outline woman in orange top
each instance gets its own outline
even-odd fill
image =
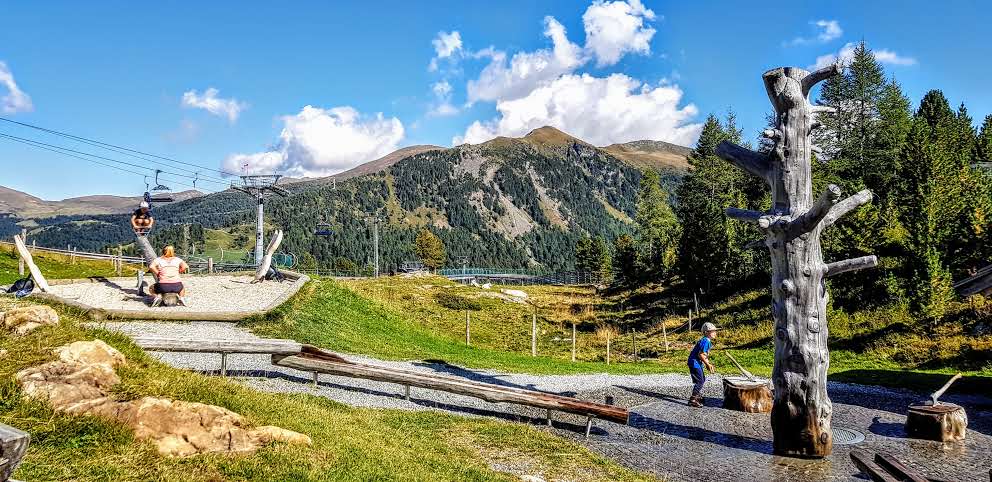
[[[163,255],[155,259],[148,268],[156,275],[157,282],[151,286],[149,291],[156,296],[152,305],[156,305],[161,302],[161,295],[165,293],[178,293],[180,304],[185,305],[184,297],[186,292],[179,274],[187,272],[189,268],[186,262],[180,258],[175,256],[175,251],[174,247],[170,245],[163,248]]]

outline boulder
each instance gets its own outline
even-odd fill
[[[15,376],[25,395],[33,398],[47,400],[55,410],[78,415],[90,415],[115,420],[132,428],[137,439],[153,441],[161,455],[179,457],[209,452],[251,452],[264,445],[273,442],[310,445],[312,441],[309,436],[272,426],[246,428],[244,419],[238,414],[224,408],[206,404],[149,397],[123,402],[114,400],[109,393],[110,388],[121,381],[113,369],[127,362],[122,354],[102,341],[95,340],[77,342],[55,349],[58,360],[20,371]]]
[[[522,290],[510,289],[504,289],[500,291],[503,292],[502,293],[515,298],[524,299],[528,299],[528,294]]]
[[[45,305],[30,305],[11,309],[4,313],[0,314],[4,327],[18,335],[24,335],[42,326],[56,324],[60,321],[58,315],[53,308]]]

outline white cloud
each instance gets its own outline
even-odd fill
[[[0,61],[0,84],[6,88],[7,93],[0,98],[0,111],[6,114],[14,114],[20,112],[29,112],[33,110],[33,104],[29,95],[22,91],[18,86],[11,71],[3,61]]]
[[[427,70],[433,72],[438,70],[438,61],[441,59],[448,59],[456,63],[462,53],[463,45],[460,32],[456,31],[448,32],[441,31],[432,42],[435,51],[435,55],[431,60]]]
[[[809,69],[819,69],[830,65],[834,63],[839,59],[846,65],[850,64],[854,56],[854,52],[857,44],[850,42],[842,47],[837,54],[832,53],[818,56],[814,64]],[[902,56],[893,51],[886,49],[880,49],[871,51],[878,62],[885,64],[904,66],[911,66],[917,64],[916,58]]]
[[[490,48],[476,53],[476,57],[490,57],[490,62],[481,72],[478,79],[469,81],[467,87],[469,103],[518,98],[526,95],[543,83],[550,81],[565,73],[571,72],[585,62],[580,48],[568,40],[564,26],[550,16],[544,18],[545,26],[544,35],[552,40],[553,49],[542,49],[532,52],[515,53],[507,66],[507,53]]]
[[[500,116],[487,122],[473,122],[463,135],[453,139],[453,144],[480,143],[498,136],[520,136],[538,127],[550,125],[597,145],[602,145],[644,139],[662,140],[682,145],[692,145],[701,131],[701,124],[689,122],[699,113],[694,105],[679,106],[683,93],[676,85],[648,85],[622,74],[616,73],[604,78],[571,74],[564,75],[518,99],[498,101],[496,107]]]
[[[261,173],[276,172],[294,176],[326,176],[383,156],[395,150],[404,136],[404,126],[396,117],[386,118],[380,113],[365,117],[352,107],[346,106],[323,109],[307,105],[298,114],[281,117],[284,125],[277,142],[269,151],[250,154],[233,154],[223,162],[223,169],[232,172],[240,172],[244,164],[248,164],[250,172]]]
[[[790,41],[783,43],[787,46],[791,46],[819,43],[826,43],[835,39],[840,38],[843,34],[842,28],[837,20],[818,20],[809,22],[819,31],[815,37],[796,37]]]
[[[609,2],[595,1],[582,16],[586,34],[586,48],[595,56],[598,67],[616,64],[624,54],[630,52],[644,54],[650,53],[650,42],[656,31],[644,25],[645,20],[655,20],[655,15],[653,11],[644,7],[640,0],[632,0],[628,2],[618,1]]]
[[[428,115],[437,116],[448,116],[457,114],[460,110],[451,104],[451,100],[453,88],[447,80],[442,80],[432,85],[432,91],[435,97],[435,102]]]
[[[217,97],[219,90],[215,88],[211,87],[205,90],[203,95],[199,95],[195,89],[184,93],[182,99],[182,106],[190,108],[196,108],[203,109],[212,114],[217,116],[226,117],[232,124],[236,121],[242,111],[248,107],[248,104],[233,98],[226,99]]]

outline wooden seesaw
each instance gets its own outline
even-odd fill
[[[585,401],[556,394],[480,382],[454,376],[354,362],[346,359],[337,354],[290,340],[268,339],[244,341],[142,337],[135,337],[134,342],[147,351],[221,353],[221,374],[227,374],[227,355],[236,353],[271,354],[273,365],[312,373],[314,385],[318,383],[318,374],[324,374],[393,383],[404,386],[405,399],[410,400],[410,388],[415,387],[447,392],[481,399],[493,403],[510,403],[530,406],[546,410],[548,426],[554,410],[586,417],[585,435],[589,437],[594,419],[603,419],[626,425],[629,417],[628,410],[611,405]]]

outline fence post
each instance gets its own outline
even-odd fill
[[[606,364],[608,365],[610,364],[611,352],[611,336],[609,332],[607,332],[606,357]]]
[[[214,261],[212,257],[207,258],[207,270],[209,274],[215,273],[214,272]]]
[[[571,357],[571,361],[574,362],[576,361],[576,326],[575,322],[572,322],[572,336],[571,343],[572,341]]]
[[[465,313],[466,315],[465,335],[466,345],[471,345],[470,338],[470,313],[467,309]]]
[[[19,258],[18,271],[20,276],[24,276],[25,272],[25,263],[23,258]],[[22,228],[21,233],[21,237],[22,241],[26,244],[26,235],[27,231],[26,228]]]
[[[636,346],[636,330],[632,330],[632,346],[633,358],[635,362],[639,361],[639,358]]]
[[[666,354],[669,350],[669,342],[668,344],[666,325],[667,324],[663,319],[662,323],[662,327],[664,342],[665,350]]]
[[[534,311],[532,315],[532,331],[531,348],[532,356],[537,356],[537,320],[536,305]]]

